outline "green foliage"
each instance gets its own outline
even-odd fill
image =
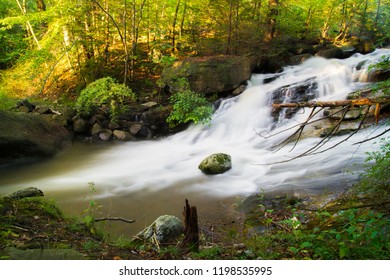
[[[192,257],[196,259],[205,259],[210,260],[215,259],[219,259],[221,258],[221,254],[225,251],[224,250],[222,247],[214,246],[215,247],[205,248],[200,251],[201,252],[196,253],[192,253]]]
[[[390,234],[388,230],[390,226],[390,219],[385,206],[388,205],[390,180],[390,142],[387,138],[381,140],[381,147],[379,151],[367,153],[367,169],[361,180],[351,191],[348,195],[333,204],[341,210],[318,210],[314,212],[306,212],[302,210],[286,207],[282,212],[283,217],[287,217],[280,221],[276,217],[275,211],[271,209],[264,211],[263,224],[269,228],[260,235],[248,240],[246,245],[256,252],[258,258],[271,259],[289,258],[296,259],[390,259]]]
[[[100,209],[102,207],[96,203],[96,201],[92,199],[92,196],[96,193],[96,189],[94,183],[89,181],[88,186],[90,190],[88,205],[88,207],[81,213],[84,214],[83,221],[85,225],[90,231],[94,235],[98,233],[97,230],[95,226],[95,219],[96,211]]]
[[[381,57],[380,61],[374,64],[369,66],[369,70],[375,69],[378,70],[386,70],[390,69],[390,57],[384,55],[384,56]]]
[[[16,102],[16,100],[17,99],[11,98],[5,93],[0,89],[0,110],[7,110],[15,106]]]
[[[89,240],[85,242],[83,246],[85,250],[89,252],[90,253],[92,253],[97,250],[101,247],[101,244],[100,243],[93,240]]]
[[[110,77],[105,78],[101,78],[90,84],[81,92],[77,100],[76,105],[79,114],[83,116],[89,116],[94,113],[99,109],[105,111],[109,114],[111,120],[115,121],[121,113],[127,112],[127,107],[126,102],[135,100],[135,96],[131,89],[122,84],[118,84],[115,80]]]
[[[382,56],[380,61],[375,64],[369,66],[368,70],[371,71],[389,71],[390,67],[390,57],[386,56]],[[373,87],[374,92],[378,92],[381,91],[383,95],[388,96],[386,95],[390,95],[390,79],[387,79],[387,80],[379,82],[374,84]]]
[[[125,248],[131,249],[135,247],[135,242],[128,238],[124,237],[122,235],[118,237],[113,243],[116,247],[123,249],[127,249]]]
[[[368,151],[366,160],[367,164],[367,169],[366,173],[362,175],[362,179],[356,186],[357,190],[360,192],[366,193],[374,195],[378,198],[386,198],[390,191],[390,138],[384,138],[380,140],[381,142],[381,148],[379,151],[369,152]]]
[[[25,52],[27,47],[26,41],[25,41],[21,32],[22,31],[20,26],[15,26],[10,29],[5,30],[0,28],[0,47],[1,51],[0,60],[0,69],[6,69],[11,67],[17,62],[18,58],[22,56]]]
[[[390,246],[390,237],[387,229],[390,225],[390,219],[383,214],[368,210],[350,209],[331,213],[324,211],[318,211],[313,221],[308,225],[303,225],[298,221],[291,219],[287,219],[279,223],[282,225],[288,225],[281,228],[267,231],[247,242],[249,247],[256,252],[258,257],[262,258],[271,259],[289,258],[296,259],[388,259],[390,256],[389,252]],[[310,224],[315,224],[315,227],[311,227]]]
[[[213,109],[209,102],[202,96],[194,92],[189,89],[188,81],[184,79],[180,81],[181,85],[180,88],[185,89],[174,94],[170,99],[171,103],[173,103],[173,109],[170,115],[168,116],[167,121],[171,127],[190,122],[199,123],[199,122],[205,124],[210,122],[213,111]]]

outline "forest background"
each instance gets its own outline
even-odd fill
[[[330,46],[345,46],[356,37],[375,43],[376,48],[390,44],[390,0],[123,0],[0,0],[0,109],[15,105],[15,101],[24,98],[75,103],[86,86],[101,78],[111,77],[128,86],[138,101],[152,100],[160,91],[159,79],[163,68],[176,60],[191,57],[229,55],[238,55],[260,57],[265,56],[271,61],[284,61],[285,57],[306,53]],[[388,176],[390,144],[385,142],[380,151],[371,153],[368,159],[376,163],[363,178],[356,194],[341,205],[346,208],[330,208],[314,211],[314,226],[303,229],[297,227],[297,217],[303,214],[295,210],[295,199],[286,199],[288,206],[279,211],[264,210],[264,225],[277,225],[278,235],[273,232],[250,241],[246,246],[258,255],[246,257],[265,259],[295,258],[336,259],[389,259],[388,218],[382,213],[388,213]],[[118,252],[116,248],[110,254],[102,253],[101,241],[94,241],[89,248],[85,248],[85,239],[75,240],[72,234],[71,241],[94,258],[114,258],[121,253],[125,259],[130,251]],[[231,258],[231,254],[221,255],[222,248],[213,248],[198,258]],[[5,220],[8,227],[3,226],[2,241],[19,237],[11,233],[16,229]],[[43,225],[44,234],[49,235],[50,231]],[[388,69],[388,60],[382,63]],[[31,224],[37,224],[32,215]],[[271,69],[256,69],[261,72]],[[0,204],[7,206],[3,199]]]
[[[105,0],[4,0],[0,2],[0,99],[34,97],[75,100],[87,84],[100,78],[109,76],[129,86],[138,97],[155,94],[158,90],[157,82],[162,68],[175,60],[188,57],[226,54],[259,55],[266,53],[276,59],[301,45],[322,46],[328,44],[341,45],[352,36],[367,36],[378,46],[386,45],[390,39],[390,0],[212,0],[125,0],[121,1]]]

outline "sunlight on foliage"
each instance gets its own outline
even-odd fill
[[[99,79],[88,85],[85,89],[81,91],[80,95],[77,100],[76,105],[78,113],[82,116],[88,117],[97,112],[98,109],[102,110],[109,114],[112,121],[116,121],[120,114],[127,111],[127,107],[126,102],[135,100],[135,96],[131,89],[122,84],[118,84],[115,80],[109,77]]]

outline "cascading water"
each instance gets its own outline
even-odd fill
[[[303,98],[311,97],[320,100],[344,99],[347,94],[366,85],[367,66],[384,55],[389,56],[390,50],[376,50],[370,55],[357,55],[345,60],[327,60],[323,58],[313,58],[297,66],[286,67],[282,73],[274,74],[254,74],[245,92],[237,97],[223,100],[214,114],[210,125],[193,125],[185,131],[164,139],[152,141],[133,142],[93,148],[80,144],[49,162],[26,168],[7,172],[0,180],[0,191],[6,193],[24,186],[37,186],[45,192],[54,194],[60,191],[67,191],[74,194],[74,198],[67,201],[75,201],[83,197],[78,190],[85,189],[89,182],[93,182],[101,199],[109,198],[114,201],[119,197],[128,197],[127,202],[120,202],[124,208],[132,204],[140,206],[148,203],[148,207],[160,197],[151,198],[154,193],[164,194],[165,208],[156,211],[163,215],[170,206],[176,192],[189,197],[200,193],[205,197],[227,197],[250,194],[260,190],[300,190],[321,192],[326,188],[334,188],[347,185],[358,176],[346,171],[360,168],[366,152],[376,148],[372,142],[353,147],[352,143],[357,142],[380,132],[385,127],[377,126],[363,130],[350,140],[325,153],[300,158],[285,163],[273,164],[288,159],[305,151],[319,141],[316,137],[303,139],[291,153],[291,145],[277,151],[273,148],[293,132],[284,130],[305,120],[309,112],[299,112],[288,119],[280,115],[276,125],[271,114],[271,104],[275,98],[275,92],[279,92],[277,97],[281,102],[289,101],[295,93],[294,88],[304,84],[309,85],[300,89]],[[226,173],[213,176],[205,176],[197,167],[203,158],[218,151],[232,155],[232,169]],[[265,138],[259,135],[277,134],[273,137]],[[81,157],[78,153],[80,148],[85,150]],[[334,142],[343,139],[335,136]],[[66,163],[67,169],[59,167]],[[148,194],[140,198],[139,193]],[[143,198],[144,202],[134,202]],[[27,176],[24,172],[34,173]]]

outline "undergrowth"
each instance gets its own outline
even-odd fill
[[[376,152],[367,153],[367,170],[362,179],[354,188],[343,197],[328,206],[311,212],[300,210],[299,206],[290,208],[284,219],[278,220],[272,215],[273,209],[265,211],[264,217],[259,217],[267,227],[265,231],[250,238],[246,241],[249,248],[256,253],[256,258],[267,259],[379,259],[390,259],[390,218],[388,214],[390,178],[390,142],[388,138],[382,139],[381,149]]]
[[[206,124],[210,122],[213,111],[211,104],[206,100],[206,98],[194,92],[189,88],[189,82],[185,79],[181,79],[179,82],[182,90],[178,92],[171,96],[170,100],[173,105],[173,109],[166,121],[172,128],[180,124],[184,124],[189,122]]]

